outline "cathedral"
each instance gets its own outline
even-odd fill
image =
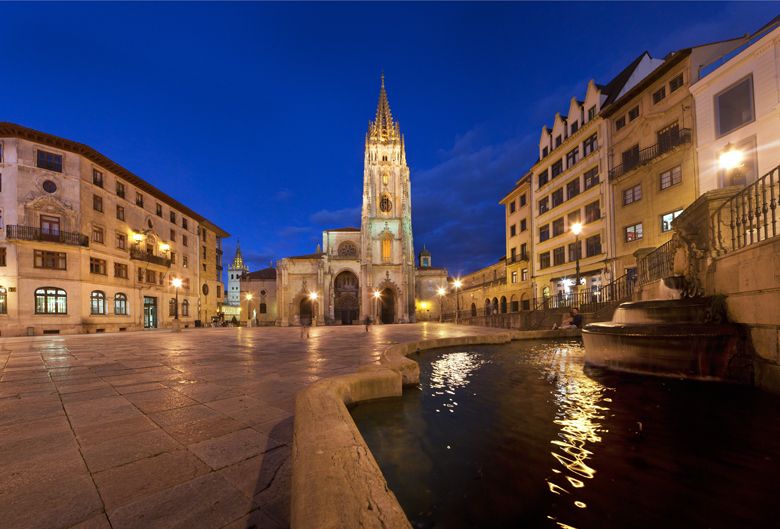
[[[430,254],[426,251],[419,270],[416,266],[412,230],[412,211],[409,169],[407,165],[404,141],[398,122],[393,121],[383,75],[375,118],[369,125],[365,140],[363,194],[360,227],[344,227],[325,230],[322,235],[322,244],[315,253],[285,258],[278,261],[276,269],[276,324],[284,326],[313,322],[317,324],[349,324],[363,321],[368,317],[379,323],[401,323],[417,321],[416,309],[422,307],[427,313],[423,318],[431,318],[430,308],[436,301],[421,301],[416,291],[429,293],[447,285],[447,270],[430,266]],[[233,294],[232,284],[227,293]]]

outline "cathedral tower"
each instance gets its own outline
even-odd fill
[[[411,217],[410,173],[406,161],[404,139],[398,123],[393,119],[382,74],[378,105],[374,121],[370,122],[365,140],[363,197],[361,223],[361,306],[366,314],[379,319],[384,323],[414,321],[415,299],[415,269]],[[381,304],[377,308],[372,297],[374,290],[381,293]]]
[[[248,272],[248,269],[244,263],[240,248],[240,244],[237,243],[236,254],[231,264],[228,269],[228,299],[227,304],[231,306],[240,306],[241,301],[240,280],[243,275]]]

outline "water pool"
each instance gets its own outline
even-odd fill
[[[403,397],[360,404],[351,413],[413,526],[423,528],[484,528],[555,527],[567,528],[780,527],[780,511],[775,504],[780,473],[780,398],[750,388],[616,374],[583,368],[584,351],[580,343],[516,342],[507,345],[458,347],[426,352],[416,357],[421,369],[420,386],[405,389]]]

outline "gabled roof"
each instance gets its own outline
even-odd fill
[[[271,280],[276,279],[277,273],[275,268],[271,267],[244,274],[241,279],[254,280]]]
[[[288,257],[285,259],[318,259],[325,255],[324,253],[320,252],[321,253],[315,253]]]
[[[603,105],[601,106],[605,106],[617,99],[621,91],[644,58],[646,56],[650,57],[648,52],[644,51],[637,57],[624,69],[605,85],[597,85],[607,97]]]

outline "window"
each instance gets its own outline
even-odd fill
[[[567,215],[567,221],[570,227],[573,223],[580,222],[581,217],[579,208],[575,211],[571,212]]]
[[[203,246],[202,249],[202,255],[204,260],[207,259],[207,250],[205,246]]]
[[[125,196],[125,187],[123,183],[118,181],[116,183],[116,193],[118,197],[124,198]]]
[[[91,307],[89,312],[93,315],[101,315],[106,313],[106,297],[103,291],[96,290],[91,292],[90,301]]]
[[[516,227],[513,223],[510,227],[510,237],[512,237],[516,236]]]
[[[643,228],[642,223],[638,223],[630,226],[627,226],[624,230],[624,234],[625,242],[630,242],[642,239],[643,233]]]
[[[114,315],[127,315],[127,296],[123,293],[116,293],[114,297]]]
[[[182,265],[184,268],[188,268],[188,256],[184,255],[182,258]]]
[[[157,216],[162,217],[163,215],[163,209],[161,204],[157,203],[156,206],[156,214]]]
[[[680,138],[679,127],[677,123],[672,124],[656,132],[659,153],[663,153],[668,151],[674,147],[680,144]]]
[[[35,290],[35,314],[67,314],[67,295],[64,289],[53,287],[43,287]]]
[[[540,188],[546,184],[549,180],[548,172],[546,169],[545,171],[539,174],[538,177],[538,187]]]
[[[116,247],[119,249],[127,249],[127,238],[126,234],[122,233],[116,233]]]
[[[259,313],[262,314],[266,314],[267,312],[267,304],[265,303],[260,303],[259,308]]]
[[[527,230],[527,219],[521,219],[520,224],[520,231],[523,232]]]
[[[567,164],[567,168],[574,166],[577,162],[579,158],[579,147],[575,147],[575,148],[568,152],[566,156]]]
[[[539,200],[538,205],[539,214],[543,214],[549,210],[549,196],[548,196]]]
[[[566,194],[568,200],[576,196],[580,193],[580,180],[578,176],[577,178],[569,182],[566,186]]]
[[[528,281],[529,273],[528,269],[527,268],[523,268],[521,271],[521,281]]]
[[[182,316],[186,317],[189,316],[189,301],[185,299],[182,303]]]
[[[524,207],[526,205],[527,201],[526,194],[521,194],[519,200],[519,205],[520,207]]]
[[[103,212],[103,198],[98,195],[93,195],[93,208],[94,210],[99,212]]]
[[[172,251],[170,253],[170,258],[171,264],[176,264],[176,253]]]
[[[599,183],[599,176],[598,167],[594,167],[584,173],[584,189],[586,190],[591,188]]]
[[[539,265],[540,269],[550,268],[550,251],[542,253],[539,256]]]
[[[381,244],[381,249],[382,261],[387,262],[391,261],[392,257],[392,240],[390,236],[387,236],[382,239]]]
[[[217,298],[220,299],[222,298],[222,289],[221,285],[217,285]]]
[[[175,242],[176,240],[176,234],[175,230],[170,230],[170,238],[171,242]]]
[[[587,138],[583,142],[583,157],[587,156],[593,152],[598,149],[597,134],[594,134]]]
[[[572,135],[577,132],[579,128],[579,124],[578,121],[574,121],[571,125],[571,133]]]
[[[169,215],[170,221],[171,222],[175,224],[176,222],[176,214],[174,211],[170,211]]]
[[[124,207],[122,206],[117,205],[116,208],[116,219],[124,221],[125,219],[125,214]]]
[[[144,280],[144,269],[140,268],[138,268],[137,271],[137,279],[139,282],[143,282]]]
[[[585,206],[585,222],[590,223],[598,220],[601,218],[599,200]]]
[[[103,174],[102,172],[98,170],[93,168],[93,173],[92,177],[93,179],[93,184],[97,186],[102,188],[103,186]]]
[[[596,106],[594,105],[588,109],[588,121],[590,121],[595,118],[596,114]]]
[[[95,258],[90,258],[90,273],[103,275],[107,275],[106,266],[106,260]]]
[[[44,215],[40,215],[40,224],[41,234],[45,236],[53,236],[57,238],[57,241],[60,234],[60,221],[59,217],[55,217]]]
[[[512,201],[509,205],[509,213],[511,214],[515,212],[516,210],[516,203],[513,199]]]
[[[653,93],[652,97],[654,105],[665,99],[666,95],[666,91],[665,86],[663,86]]]
[[[683,74],[681,72],[680,74],[672,79],[671,80],[669,84],[670,89],[670,93],[674,92],[683,86],[684,82]]]
[[[576,261],[581,255],[581,241],[577,241],[568,245],[568,249],[569,261]]]
[[[67,254],[64,252],[56,252],[50,251],[34,250],[34,267],[39,268],[59,270],[67,270]]]
[[[553,250],[553,265],[557,266],[565,263],[565,248],[562,246]]]
[[[549,223],[545,225],[540,227],[539,230],[539,242],[543,242],[549,239],[550,237],[550,230]]]
[[[624,172],[631,170],[639,164],[640,158],[639,146],[637,144],[624,151],[621,156],[624,168]]]
[[[143,208],[144,206],[144,198],[142,194],[137,192],[136,195],[136,205]]]
[[[562,159],[558,160],[552,164],[551,169],[551,177],[554,178],[561,174],[563,170],[563,163]]]
[[[602,253],[601,246],[600,235],[595,235],[586,239],[586,256],[590,257],[598,255]]]
[[[512,271],[511,274],[511,283],[515,284],[518,283],[518,275],[517,271]]]
[[[522,243],[520,247],[520,259],[523,260],[528,260],[528,258],[527,243]]]
[[[6,247],[0,247],[0,267],[4,267],[7,266],[6,261],[6,256],[7,252]]]
[[[668,232],[672,230],[672,221],[676,218],[684,211],[680,209],[673,212],[668,213],[661,216],[661,232],[663,233]]]
[[[172,317],[176,317],[177,315],[177,306],[175,298],[171,298],[169,302],[169,316]]]
[[[724,135],[754,120],[754,112],[753,83],[752,76],[748,76],[715,96],[716,129],[718,137]]]
[[[94,226],[93,225],[92,232],[92,241],[97,243],[104,244],[104,231],[102,227]]]
[[[184,217],[182,217],[182,228],[186,230],[187,228],[188,230],[188,219]]]
[[[660,189],[662,190],[666,189],[670,187],[681,183],[681,166],[677,166],[673,168],[663,172],[660,175]]]
[[[630,123],[639,117],[639,106],[634,106],[628,113],[628,119]]]
[[[118,278],[127,279],[128,277],[128,266],[122,263],[118,263],[114,262],[114,277]]]
[[[41,150],[37,150],[37,167],[61,173],[63,170],[63,159],[62,155]]]
[[[544,147],[542,150],[542,158],[546,157],[549,153],[549,149],[548,147]]]
[[[147,283],[155,284],[157,281],[157,272],[153,270],[149,270],[147,269],[145,274]]]
[[[626,119],[625,115],[615,120],[615,128],[616,130],[620,130],[625,127],[626,123]]]
[[[562,143],[562,137],[561,135],[557,135],[555,139],[555,146],[556,148],[560,146]]]
[[[642,196],[641,184],[637,184],[626,189],[624,189],[622,194],[623,198],[623,205],[625,206],[640,200]]]
[[[551,194],[552,200],[552,207],[556,207],[564,202],[563,188],[560,188],[556,190]]]
[[[555,219],[552,223],[553,236],[557,236],[563,234],[565,230],[564,229],[564,218]]]
[[[7,289],[3,287],[0,287],[0,314],[7,314]]]
[[[189,246],[188,245],[188,239],[187,235],[182,235],[182,245],[185,247]]]

